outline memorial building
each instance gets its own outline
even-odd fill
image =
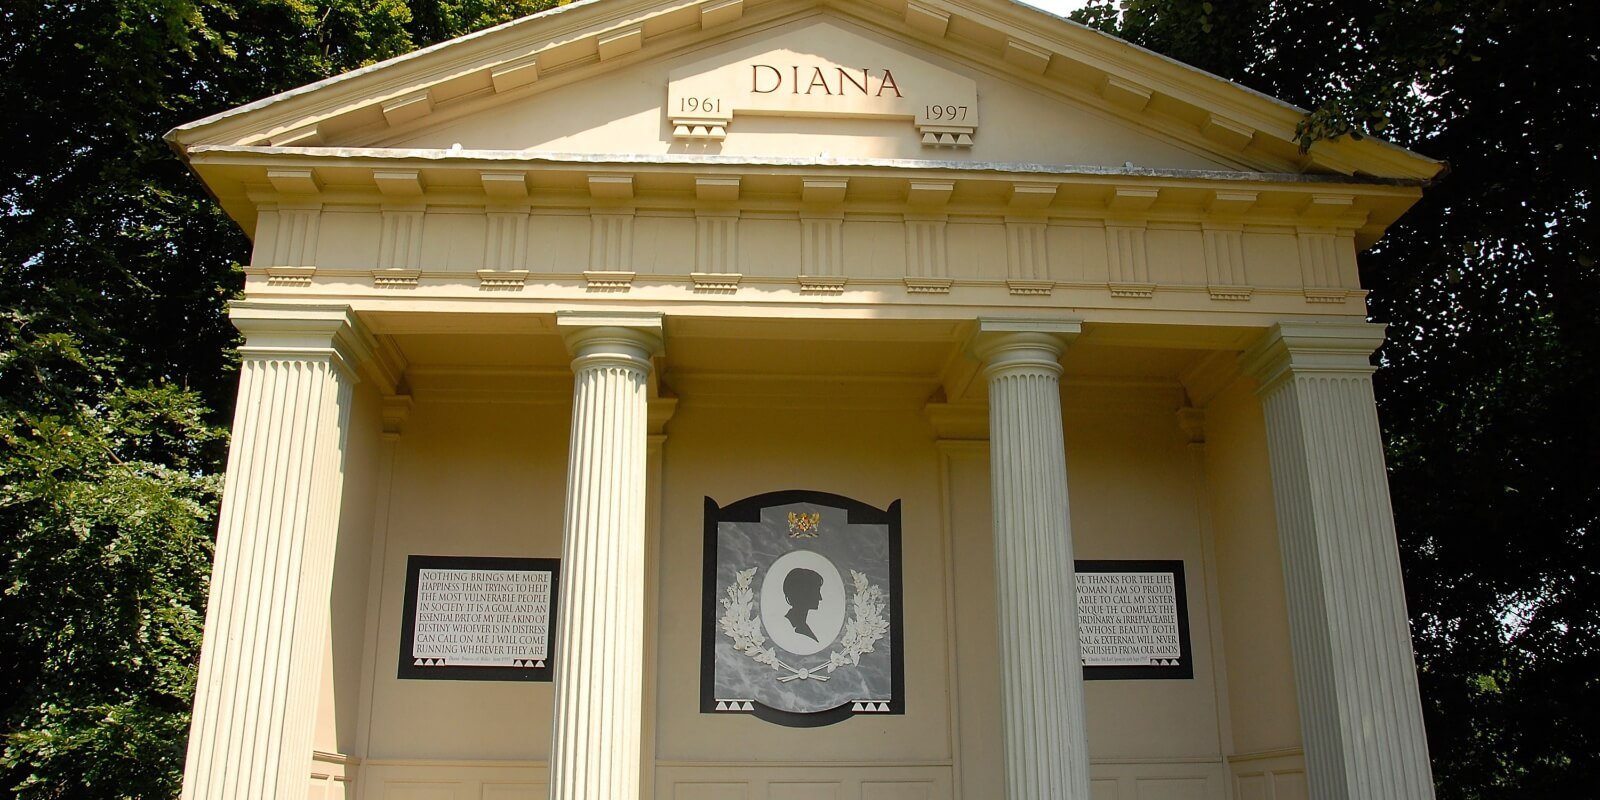
[[[1370,374],[1384,327],[1368,322],[1356,264],[1444,165],[1373,138],[1296,145],[1300,109],[1010,0],[583,0],[184,125],[168,140],[254,242],[243,294],[229,311],[243,338],[240,385],[184,785],[190,800],[635,800],[1421,800],[1433,794]]]

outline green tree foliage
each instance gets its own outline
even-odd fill
[[[5,0],[0,10],[0,268],[0,733],[0,788],[26,799],[171,796],[181,763],[220,469],[220,432],[233,393],[223,303],[237,288],[246,242],[159,139],[173,125],[544,8],[547,0]],[[1442,799],[1585,796],[1582,776],[1600,774],[1597,576],[1597,423],[1595,242],[1596,42],[1577,2],[1132,0],[1123,8],[1098,0],[1079,17],[1157,50],[1313,109],[1302,127],[1305,144],[1326,136],[1378,134],[1451,162],[1455,170],[1362,261],[1376,316],[1392,324],[1379,385],[1431,741]]]
[[[220,430],[231,406],[234,380],[228,354],[235,338],[222,310],[242,281],[238,265],[249,245],[160,138],[178,124],[554,5],[545,0],[7,0],[0,5],[0,240],[0,792],[23,798],[154,798],[174,795],[181,768],[223,449]]]
[[[1600,41],[1587,4],[1574,0],[1344,0],[1333,2],[1262,0],[1132,0],[1120,6],[1097,0],[1078,19],[1311,110],[1301,128],[1304,144],[1336,135],[1378,135],[1450,163],[1453,171],[1360,262],[1374,318],[1391,324],[1376,380],[1434,769],[1441,800],[1590,796],[1600,768],[1600,504],[1600,417],[1592,406],[1600,391],[1600,276],[1595,198],[1600,127]]]
[[[4,548],[0,553],[0,637],[0,695],[6,703],[8,737],[0,754],[0,768],[19,797],[171,796],[182,760],[214,518],[219,480],[205,473],[224,434],[203,420],[195,396],[167,385],[135,388],[121,380],[115,360],[86,354],[69,334],[36,332],[26,319],[13,314],[0,319],[0,522]]]

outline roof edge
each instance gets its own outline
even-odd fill
[[[204,128],[308,94],[425,57],[430,54],[458,47],[465,43],[490,37],[497,33],[547,18],[616,0],[576,0],[552,8],[418,49],[360,68],[335,75],[216,113],[194,121],[176,126],[163,135],[163,139],[177,146],[187,146],[182,143],[182,134]]]

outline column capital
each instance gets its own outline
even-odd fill
[[[990,376],[1021,370],[1040,371],[1059,376],[1061,369],[1059,361],[1065,347],[1081,333],[1081,322],[1074,320],[979,317],[977,331],[971,343],[972,353],[982,362],[985,375]]]
[[[938,441],[943,442],[962,441],[987,443],[990,433],[989,408],[984,404],[976,402],[929,402],[923,406],[923,414],[934,430]]]
[[[1365,322],[1279,322],[1271,327],[1258,342],[1240,356],[1240,370],[1258,381],[1261,393],[1268,392],[1285,379],[1296,374],[1319,373],[1368,374],[1376,370],[1370,363],[1371,354],[1384,342],[1385,325]]]
[[[664,352],[663,315],[657,312],[614,312],[558,311],[556,326],[573,358],[574,370],[606,365],[623,366],[649,373],[652,368],[652,358]]]
[[[1203,409],[1185,406],[1176,412],[1177,421],[1189,444],[1202,445],[1206,444],[1205,413]]]
[[[236,299],[228,304],[229,319],[246,339],[239,350],[245,358],[313,359],[328,358],[351,380],[359,381],[363,371],[377,383],[384,394],[392,394],[404,369],[397,354],[384,352],[376,339],[360,321],[348,304],[310,304]]]
[[[398,438],[405,422],[414,407],[413,397],[409,394],[384,395],[381,400],[382,432],[383,438],[388,439]]]
[[[657,395],[655,390],[660,382],[652,382],[652,392],[647,404],[647,430],[651,436],[664,435],[666,426],[675,415],[679,401],[677,397],[664,397]]]

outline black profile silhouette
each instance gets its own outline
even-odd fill
[[[819,573],[806,568],[794,568],[784,577],[783,591],[790,608],[785,617],[792,625],[796,633],[817,641],[817,637],[808,626],[808,613],[817,608],[821,598],[821,590],[824,580]]]

